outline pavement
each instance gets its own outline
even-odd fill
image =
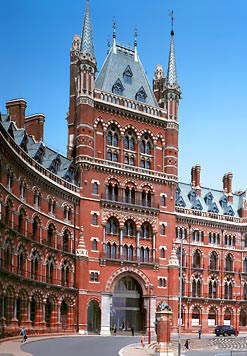
[[[230,342],[236,346],[237,344],[241,345],[243,342],[247,342],[246,334],[237,338],[233,337],[227,338],[217,338],[212,335],[204,335],[200,341],[195,335],[183,335],[182,344],[183,349],[184,339],[189,337],[190,339],[191,350],[215,350],[222,349],[222,342],[226,344],[228,349]],[[157,344],[154,341],[149,345],[146,343],[145,347],[141,347],[141,343],[136,343],[130,344],[122,348],[119,352],[119,356],[144,356],[155,355],[155,344]],[[23,344],[20,337],[6,341],[1,341],[0,346],[0,356],[33,356],[32,354],[22,351],[21,347]],[[37,336],[29,337],[25,344],[32,342],[48,339],[55,338],[62,338],[65,336],[60,334],[61,335],[45,336]],[[173,339],[171,345],[174,352],[174,356],[178,355],[177,354],[177,340]],[[66,337],[88,337],[86,336],[80,336],[76,334],[66,335]],[[182,350],[182,354],[187,353]]]

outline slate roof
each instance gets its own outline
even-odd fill
[[[60,154],[53,150],[49,148],[42,142],[35,142],[32,136],[27,135],[25,129],[18,129],[14,122],[9,119],[11,118],[7,115],[0,114],[0,122],[5,130],[9,132],[17,144],[29,154],[32,158],[36,160],[45,168],[51,171],[55,174],[64,179],[74,184],[76,184],[74,177],[74,165],[72,161]],[[13,135],[11,134],[13,130]]]
[[[240,217],[239,210],[242,206],[243,200],[244,195],[245,197],[245,192],[238,194],[233,194],[233,202],[229,203],[227,198],[222,191],[208,188],[204,187],[201,187],[201,196],[196,195],[195,189],[192,189],[191,184],[179,182],[178,185],[176,195],[176,206],[184,207],[189,209],[193,209],[200,210],[204,212],[213,212],[224,215],[228,215],[236,217]],[[206,197],[209,197],[209,200],[207,201]]]
[[[141,62],[139,58],[135,62],[135,55],[134,51],[116,44],[116,50],[111,49],[100,71],[95,83],[95,87],[104,91],[112,93],[112,89],[115,83],[120,80],[123,85],[124,89],[121,95],[122,96],[132,100],[137,100],[136,95],[142,86],[143,87],[147,96],[145,102],[146,104],[158,107],[156,99],[150,87],[148,80]],[[132,79],[130,83],[124,81],[123,75],[129,65],[132,73]]]

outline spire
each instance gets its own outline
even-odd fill
[[[171,35],[170,48],[169,59],[168,63],[167,78],[168,84],[178,84],[177,82],[176,63],[175,53],[174,40],[174,34],[173,25],[174,21],[173,10],[170,14],[172,23],[172,27],[170,35]]]
[[[135,54],[134,58],[135,62],[138,62],[138,58],[137,45],[137,30],[135,27],[134,34],[134,48]]]
[[[87,53],[94,57],[95,57],[94,50],[93,38],[92,31],[92,26],[91,22],[90,13],[89,0],[86,0],[86,5],[84,18],[84,22],[82,31],[81,42],[81,52],[83,53]]]
[[[116,19],[114,16],[113,23],[113,53],[116,53],[117,52],[116,47]]]

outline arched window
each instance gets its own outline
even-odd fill
[[[192,240],[195,241],[199,241],[199,231],[198,230],[194,230],[192,234]]]
[[[228,254],[225,260],[225,271],[233,271],[233,260],[231,255],[229,254]]]
[[[106,233],[109,234],[114,235],[118,235],[119,231],[119,224],[117,220],[115,219],[117,218],[112,217],[108,219],[106,227]]]
[[[226,281],[225,280],[224,289],[224,298],[227,299],[232,299],[232,283],[230,279],[228,277]]]
[[[72,212],[70,207],[66,206],[64,208],[64,220],[67,221],[71,221],[71,216]]]
[[[135,237],[136,235],[136,228],[135,223],[131,220],[130,219],[126,221],[124,225],[123,231],[123,235],[126,237]]]
[[[125,202],[131,204],[135,204],[135,189],[133,188],[126,187],[125,192]]]
[[[201,289],[201,284],[200,279],[198,275],[195,275],[195,276],[192,283],[192,297],[200,297]]]
[[[70,234],[68,230],[65,230],[63,234],[63,251],[68,252],[69,250],[69,240]]]
[[[201,268],[201,256],[199,251],[197,250],[196,250],[193,255],[193,268]]]
[[[215,251],[213,251],[210,256],[209,269],[212,270],[217,270],[217,255]]]
[[[40,221],[39,223],[39,218],[36,216],[33,221],[32,228],[32,233],[33,239],[37,240],[39,237],[39,227]]]
[[[134,133],[130,130],[128,130],[125,135],[124,140],[124,147],[126,150],[135,151],[135,138]]]
[[[144,251],[144,262],[149,263],[150,257],[150,252],[149,248],[146,248]]]
[[[115,243],[112,245],[112,258],[115,259],[117,258],[117,247]]]
[[[147,135],[146,135],[142,138],[141,145],[141,153],[144,154],[151,155],[151,140],[149,136]]]
[[[144,262],[144,247],[141,247],[140,250],[140,262]]]
[[[25,257],[25,253],[23,247],[24,246],[20,246],[18,250],[17,259],[17,267],[18,273],[23,274],[24,274],[25,270],[24,272]]]
[[[10,226],[11,226],[12,222],[12,204],[10,200],[8,200],[6,205],[5,216],[5,223]]]
[[[145,222],[141,227],[140,234],[141,238],[146,239],[151,239],[152,237],[152,225],[151,227],[150,223]]]
[[[197,326],[201,325],[201,312],[199,308],[198,307],[194,307],[192,311],[192,326]]]
[[[118,187],[115,183],[115,185],[113,185],[110,183],[107,188],[107,196],[108,200],[117,201],[118,201]]]
[[[129,246],[125,245],[124,244],[123,253],[124,260],[128,260],[128,247]]]
[[[62,266],[61,271],[61,282],[62,286],[69,286],[69,263],[66,261],[65,261]]]
[[[111,258],[111,244],[108,242],[106,245],[106,256],[107,258]]]
[[[20,233],[24,233],[25,228],[24,225],[25,215],[25,211],[22,209],[21,208],[18,218],[18,232]]]
[[[98,194],[98,184],[99,183],[95,182],[93,184],[93,194]]]
[[[151,205],[151,192],[149,191],[143,190],[142,193],[142,205],[145,206],[150,207]]]
[[[10,269],[12,268],[12,249],[11,244],[9,239],[7,239],[5,243],[4,254],[4,264],[5,268]]]
[[[118,146],[118,135],[117,130],[113,125],[109,130],[107,136],[107,142],[109,146],[119,147]]]
[[[128,260],[133,261],[133,246],[130,246],[128,250]]]
[[[54,247],[55,245],[55,228],[53,224],[49,224],[47,232],[47,240],[46,242],[48,246],[50,246]]]
[[[217,285],[216,281],[214,277],[213,276],[209,282],[209,298],[216,298],[217,296]]]
[[[32,279],[36,279],[37,281],[38,277],[38,271],[39,257],[37,252],[35,251],[34,251],[31,256],[31,277]]]
[[[46,267],[46,282],[49,283],[53,283],[53,278],[54,266],[54,262],[52,257],[50,255],[47,260]]]

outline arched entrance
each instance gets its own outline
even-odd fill
[[[51,326],[51,322],[53,307],[51,300],[48,298],[46,303],[45,312],[45,319],[47,328],[50,328]]]
[[[66,330],[65,329],[67,328],[68,320],[68,312],[69,308],[67,303],[63,300],[61,304],[61,319],[62,329]]]
[[[114,292],[112,297],[111,314],[111,319],[110,323],[112,329],[115,325],[118,329],[122,328],[125,330],[129,330],[133,326],[135,331],[139,332],[145,330],[145,319],[146,315],[144,307],[144,301],[142,293],[142,289],[139,283],[133,278],[129,276],[125,276],[117,281],[115,287]]]
[[[98,302],[94,300],[93,300],[89,302],[89,303],[87,311],[87,331],[90,332],[95,333],[99,333],[100,327],[100,319],[101,313]]]

